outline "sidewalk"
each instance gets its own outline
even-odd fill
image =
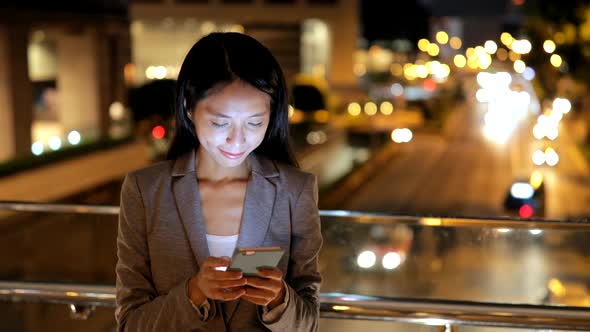
[[[122,179],[128,171],[146,166],[152,163],[151,157],[147,146],[140,142],[133,142],[115,148],[94,153],[64,161],[60,161],[49,165],[0,178],[0,201],[19,201],[52,202],[87,191],[114,180]],[[297,156],[303,168],[320,175],[324,172],[322,165],[326,163],[325,159],[334,154],[333,146],[342,143],[340,137],[335,141],[324,145],[312,146],[299,152]]]
[[[143,143],[133,142],[108,150],[99,152],[20,173],[0,179],[0,200],[15,201],[51,202],[92,188],[110,181],[124,177],[128,171],[142,167],[150,163],[147,147]]]

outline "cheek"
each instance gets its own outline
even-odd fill
[[[249,145],[254,146],[258,146],[262,141],[264,137],[264,135],[259,133],[252,133],[248,139]]]
[[[215,146],[221,144],[226,141],[225,140],[226,135],[220,130],[215,130],[215,128],[211,128],[206,126],[201,126],[196,128],[197,136],[200,143],[207,146],[211,145]]]
[[[263,141],[266,134],[266,132],[268,129],[268,124],[266,127],[262,129],[257,132],[256,132],[254,140],[255,141],[257,146]]]

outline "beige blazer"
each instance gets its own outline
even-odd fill
[[[199,267],[209,254],[196,174],[195,155],[193,150],[174,161],[164,161],[127,174],[122,187],[117,247],[118,261],[116,267],[116,319],[120,331],[318,331],[319,311],[319,286],[321,281],[317,261],[322,241],[317,203],[318,199],[316,177],[296,168],[271,161],[253,154],[248,158],[253,172],[248,181],[241,226],[237,247],[281,246],[286,252],[279,264],[288,288],[288,304],[282,315],[270,324],[261,321],[262,308],[244,300],[237,300],[225,302],[209,300],[210,310],[204,322],[202,314],[192,306],[187,294],[187,281],[199,271]]]

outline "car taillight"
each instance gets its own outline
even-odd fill
[[[156,126],[152,129],[152,136],[157,139],[161,139],[165,137],[166,131],[164,127],[160,125]]]
[[[519,210],[519,214],[521,218],[529,218],[533,215],[534,211],[533,207],[531,205],[525,204],[526,205],[522,205]]]

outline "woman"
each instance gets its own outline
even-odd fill
[[[128,174],[122,188],[119,226],[116,294],[117,302],[116,317],[119,331],[312,331],[318,329],[320,276],[316,262],[322,241],[317,204],[317,186],[315,177],[298,169],[288,142],[288,102],[283,74],[276,60],[267,49],[251,37],[236,33],[213,33],[203,38],[192,47],[182,64],[177,83],[176,129],[167,160]],[[257,277],[244,277],[240,271],[225,271],[234,248],[280,246],[285,253],[275,269],[259,269]]]

